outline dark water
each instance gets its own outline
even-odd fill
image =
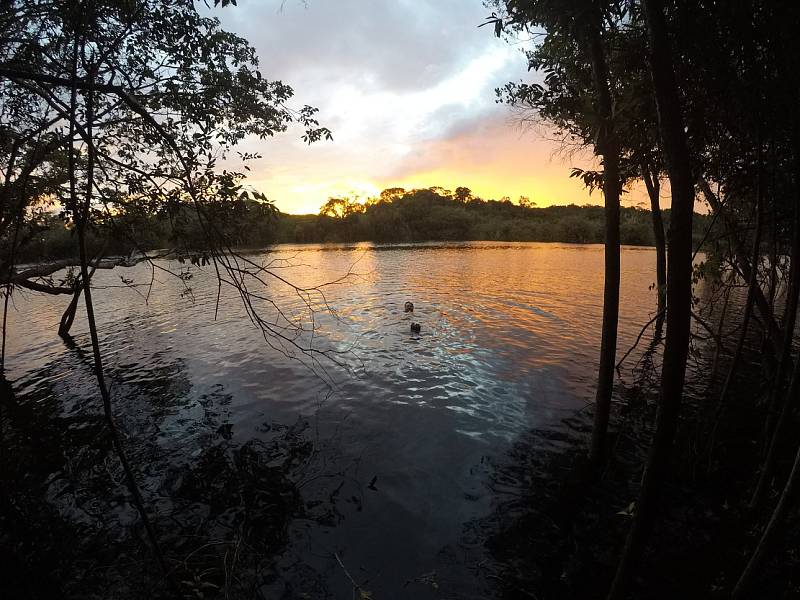
[[[256,585],[262,597],[352,597],[351,576],[376,597],[486,597],[493,583],[482,574],[483,542],[471,525],[491,511],[497,500],[487,481],[487,464],[502,457],[525,431],[564,430],[563,419],[593,400],[602,306],[603,247],[550,244],[467,243],[454,245],[277,247],[272,253],[249,257],[298,286],[318,289],[299,293],[269,274],[248,282],[257,313],[285,339],[266,337],[252,323],[235,291],[223,286],[215,320],[218,290],[213,271],[164,261],[152,278],[148,266],[96,272],[98,321],[116,413],[143,488],[161,530],[194,528],[202,539],[227,540],[245,524],[271,574]],[[63,343],[55,333],[66,299],[18,293],[10,317],[7,369],[17,399],[6,417],[5,444],[21,449],[12,457],[16,476],[30,481],[25,494],[40,494],[44,507],[80,535],[103,529],[102,543],[124,538],[137,520],[104,437],[98,396],[91,372],[85,321],[76,320],[74,346]],[[646,247],[623,249],[619,348],[626,350],[654,312],[654,251]],[[254,527],[255,505],[274,515],[284,500],[294,513],[286,528]],[[104,562],[118,564],[127,557],[94,547],[92,574]],[[225,506],[240,499],[249,512],[244,520]],[[194,551],[177,540],[172,554]],[[413,316],[402,312],[407,299],[415,303]],[[262,485],[266,501],[249,497]],[[421,323],[421,334],[410,333],[411,320]],[[310,346],[323,354],[302,352]]]

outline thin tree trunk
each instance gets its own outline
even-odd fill
[[[615,366],[619,307],[620,261],[620,195],[619,146],[614,128],[612,104],[607,66],[601,36],[602,21],[598,13],[595,22],[590,24],[587,32],[595,91],[597,95],[597,106],[602,122],[598,137],[598,146],[603,162],[603,186],[605,209],[604,281],[602,331],[595,413],[590,452],[590,460],[597,465],[605,460]]]
[[[75,292],[70,302],[62,316],[59,324],[58,335],[62,337],[68,336],[76,314],[78,302],[83,290],[82,289],[82,285],[79,281],[76,285]]]
[[[772,315],[775,315],[775,302],[778,284],[778,267],[779,263],[778,252],[778,229],[777,225],[778,219],[775,208],[771,212],[770,226],[769,283],[767,298]],[[773,400],[773,388],[775,383],[778,357],[775,351],[768,327],[762,330],[762,358],[761,363],[764,379],[769,382],[768,390],[770,400]],[[771,145],[771,184],[770,188],[774,204],[776,196],[776,171],[775,144],[773,139]],[[762,445],[762,460],[766,455],[768,447]],[[775,409],[770,406],[767,413],[768,415]],[[765,422],[765,432],[769,429],[769,425]]]
[[[144,501],[124,449],[123,443],[113,416],[110,394],[105,381],[99,341],[92,300],[91,281],[86,244],[86,226],[90,215],[94,168],[94,154],[90,145],[87,149],[86,185],[83,206],[79,206],[77,194],[75,152],[72,146],[75,131],[76,107],[76,89],[73,84],[71,102],[70,141],[69,154],[70,200],[74,213],[77,232],[81,276],[84,283],[83,292],[93,354],[95,375],[101,395],[105,419],[117,454],[124,472],[128,489],[132,495],[156,559],[162,574],[167,574],[167,568],[153,527],[146,511]],[[93,93],[90,86],[86,93],[86,128],[87,135],[91,140],[93,120]],[[77,81],[77,39],[75,61],[73,68],[73,81]],[[90,72],[89,81],[93,81],[94,74]]]
[[[774,306],[775,296],[777,289],[778,270],[777,233],[777,218],[776,211],[773,210],[771,216],[771,241],[770,264],[771,268],[770,273],[769,302],[770,306]],[[773,201],[776,199],[776,169],[775,146],[774,139],[771,143],[771,153],[772,173],[771,190]]]
[[[76,315],[78,303],[83,291],[82,277],[75,283],[75,291],[71,300],[61,317],[58,331],[58,335],[63,338],[68,337]],[[94,269],[90,273],[90,277],[93,275]]]
[[[7,319],[9,302],[14,287],[10,277],[14,270],[19,233],[23,218],[23,204],[21,199],[14,214],[14,232],[12,237],[6,269],[8,282],[6,286],[3,305],[2,340],[2,346],[0,350],[0,382],[4,381],[7,332]],[[15,162],[18,147],[17,143],[14,143],[9,159],[3,192],[3,210],[7,205],[10,209],[11,201],[10,180],[13,163]],[[23,178],[20,194],[26,194],[28,175]]]
[[[749,561],[742,573],[732,593],[732,599],[737,600],[744,597],[751,586],[755,575],[762,562],[771,550],[789,511],[800,477],[800,447],[798,447],[791,470],[778,503],[775,508]],[[800,396],[800,360],[795,363],[794,371],[787,397]]]
[[[68,337],[76,315],[78,302],[83,291],[83,279],[81,275],[81,279],[76,282],[75,287],[75,291],[69,304],[62,315],[59,325],[58,335],[62,337]],[[99,256],[89,272],[89,278],[93,277],[97,267],[100,258]]]
[[[784,388],[784,384],[791,359],[791,353],[796,320],[796,314],[800,292],[800,244],[798,228],[800,228],[800,207],[796,206],[795,210],[794,237],[792,249],[789,283],[783,321],[783,342],[781,352],[778,360],[769,400],[765,433],[765,439],[770,439],[775,431],[778,418],[778,403]]]
[[[799,196],[795,200],[790,273],[785,312],[784,311],[783,343],[772,393],[776,395],[770,402],[767,427],[768,450],[749,507],[754,510],[759,506],[771,481],[778,448],[782,440],[791,415],[799,399],[790,393],[786,394],[777,420],[773,415],[777,406],[777,398],[781,397],[785,375],[791,364],[791,354],[800,290],[800,126],[795,124],[793,135],[795,150],[795,178]],[[800,357],[796,360],[800,364]]]
[[[669,462],[681,404],[690,336],[692,268],[692,224],[694,200],[694,187],[679,95],[673,69],[673,61],[668,39],[661,0],[644,0],[650,50],[649,61],[656,101],[660,133],[671,185],[672,197],[672,216],[669,237],[667,284],[667,313],[666,334],[659,403],[655,431],[632,524],[609,595],[613,600],[623,595],[632,563],[641,553],[653,524],[661,491],[669,468]]]
[[[709,378],[709,385],[713,385],[717,378],[717,374],[719,366],[719,361],[723,348],[722,342],[724,325],[728,310],[732,288],[736,277],[736,273],[734,269],[729,276],[728,281],[725,285],[724,298],[723,305],[719,321],[715,338],[716,343],[712,361],[712,366]],[[757,273],[753,268],[753,276]]]
[[[6,341],[7,337],[7,326],[8,306],[13,289],[13,285],[10,280],[5,289],[3,306],[2,337],[2,347],[0,350],[0,380],[4,379],[5,371]],[[9,254],[9,261],[7,266],[9,273],[13,271],[15,259],[16,246],[18,241],[18,235],[20,227],[21,214],[17,220]]]
[[[748,254],[744,243],[736,233],[736,225],[711,189],[707,181],[700,178],[697,183],[713,211],[719,215],[732,240],[733,246],[734,259],[745,279],[749,281],[751,277],[752,267],[748,259]],[[771,303],[767,299],[761,289],[758,286],[755,290],[754,304],[759,310],[768,332],[771,347],[779,351],[781,347],[782,332],[774,317]]]
[[[708,455],[708,463],[710,468],[719,423],[726,404],[731,385],[736,374],[746,340],[754,304],[755,290],[758,285],[758,271],[757,266],[760,261],[760,252],[763,214],[761,192],[757,196],[755,231],[754,236],[751,263],[754,267],[751,272],[750,279],[748,283],[748,292],[739,336],[732,360],[721,391],[713,422],[713,428],[709,436]]]
[[[650,201],[653,228],[656,251],[656,280],[658,299],[658,312],[662,315],[656,326],[656,330],[660,333],[666,307],[666,273],[667,269],[666,240],[662,214],[660,206],[660,185],[657,172],[651,172],[646,164],[641,164],[641,170]]]

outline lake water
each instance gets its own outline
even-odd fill
[[[241,470],[243,447],[273,448],[264,469],[287,460],[287,449],[269,445],[289,438],[301,447],[297,461],[289,456],[289,478],[305,508],[289,524],[269,576],[257,584],[263,597],[351,597],[350,575],[376,597],[484,597],[493,583],[481,575],[482,545],[470,526],[497,504],[485,466],[501,459],[524,431],[564,429],[563,419],[593,401],[602,312],[603,246],[517,243],[461,243],[396,246],[282,246],[247,258],[307,291],[296,291],[266,272],[245,282],[254,295],[253,309],[280,338],[266,336],[253,324],[235,291],[223,285],[216,315],[218,289],[213,270],[163,261],[152,275],[148,266],[97,272],[94,280],[99,331],[116,413],[147,500],[167,538],[170,517],[183,529],[192,521],[202,534],[225,540],[249,521],[214,505],[230,481],[211,458],[227,451]],[[67,299],[19,292],[10,315],[7,369],[17,399],[6,420],[6,438],[22,449],[15,458],[20,473],[31,473],[27,493],[41,493],[49,507],[77,531],[105,530],[103,540],[122,539],[136,518],[107,447],[85,451],[103,437],[99,398],[92,375],[86,322],[79,316],[73,329],[77,348],[61,341],[55,332]],[[653,248],[623,248],[619,348],[625,351],[655,311]],[[111,478],[108,489],[96,489],[101,477]],[[402,311],[406,300],[415,303],[413,315]],[[419,335],[409,331],[412,320],[422,325]],[[188,486],[193,473],[192,494],[177,493]],[[105,505],[108,490],[117,500]]]

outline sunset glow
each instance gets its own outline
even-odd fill
[[[238,10],[220,12],[225,26],[247,37],[256,45],[265,75],[280,79],[296,88],[295,105],[309,104],[319,108],[319,121],[332,129],[334,140],[306,146],[296,130],[262,142],[249,141],[244,149],[259,152],[265,157],[253,166],[250,183],[273,200],[282,211],[292,213],[315,213],[330,196],[370,197],[387,187],[469,187],[475,194],[487,198],[528,196],[539,205],[602,203],[600,194],[590,195],[578,180],[568,178],[572,166],[592,167],[593,157],[585,152],[569,156],[547,128],[524,129],[508,106],[495,103],[495,89],[509,81],[530,77],[520,49],[494,37],[487,28],[477,28],[487,15],[480,3],[466,4],[452,0],[432,2],[375,2],[368,11],[352,0],[337,2],[282,3],[278,0],[267,2],[241,2]]]

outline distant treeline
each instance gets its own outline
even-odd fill
[[[485,200],[475,196],[466,188],[457,188],[455,192],[434,187],[407,191],[399,187],[384,190],[379,197],[360,202],[347,198],[330,198],[316,215],[293,215],[278,212],[272,204],[246,200],[211,204],[204,209],[211,212],[206,220],[223,229],[233,246],[254,248],[277,243],[339,243],[369,241],[383,243],[436,241],[525,241],[579,243],[603,243],[604,213],[602,206],[552,206],[539,208],[525,198],[515,203],[509,200]],[[101,222],[89,232],[88,245],[93,254],[126,254],[136,249],[169,248],[187,252],[203,251],[206,237],[193,207],[186,207],[148,214],[134,211],[117,214],[113,220]],[[44,215],[34,233],[18,250],[18,260],[35,261],[75,256],[74,230],[57,215]],[[628,207],[621,210],[621,243],[627,245],[654,245],[654,237],[650,210]],[[695,241],[700,243],[711,221],[707,216],[697,214],[694,223]],[[664,210],[665,226],[669,226],[670,210]]]
[[[523,197],[516,203],[509,200],[485,200],[475,196],[466,188],[458,188],[453,192],[435,187],[407,191],[401,188],[385,189],[379,197],[360,203],[347,198],[331,198],[322,208],[319,215],[281,215],[277,222],[276,242],[285,243],[310,243],[371,241],[384,243],[403,242],[485,240],[581,243],[602,243],[604,236],[604,212],[602,206],[552,206],[539,208]],[[655,245],[650,210],[628,207],[621,210],[621,243],[627,245]],[[710,222],[706,215],[697,215],[694,224],[698,244]],[[670,210],[665,210],[664,217],[668,227]]]
[[[113,216],[98,217],[87,231],[87,250],[91,256],[125,255],[142,250],[167,249],[186,254],[198,253],[208,249],[209,227],[213,229],[233,247],[262,247],[276,242],[280,214],[272,203],[242,196],[232,199],[223,199],[203,204],[203,219],[198,216],[197,209],[189,203],[171,203],[157,211],[150,211],[138,204],[122,204]],[[31,222],[30,232],[18,244],[15,255],[18,262],[30,262],[77,257],[76,230],[72,221],[66,213],[40,212]],[[8,240],[0,238],[0,255],[7,250]]]

